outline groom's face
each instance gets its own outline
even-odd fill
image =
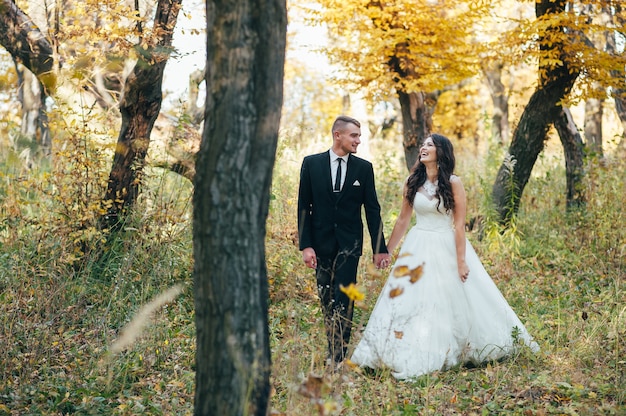
[[[335,144],[334,149],[335,153],[339,156],[343,156],[350,153],[356,153],[358,145],[360,144],[361,131],[359,127],[353,124],[349,123],[344,128],[340,130],[335,132]]]

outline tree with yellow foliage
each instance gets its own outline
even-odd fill
[[[490,12],[492,2],[469,0],[390,1],[334,0],[316,0],[322,8],[310,11],[316,20],[327,26],[331,40],[328,55],[331,61],[345,68],[345,81],[355,89],[365,89],[373,96],[395,91],[400,103],[403,120],[403,142],[407,166],[412,166],[417,157],[418,148],[423,139],[432,130],[432,113],[442,91],[475,75],[480,71],[480,51],[484,46],[474,40],[473,33],[482,16]]]
[[[161,108],[163,93],[161,86],[166,63],[172,51],[172,38],[182,0],[158,0],[154,3],[137,1],[133,8],[122,2],[103,3],[92,0],[82,1],[64,0],[51,4],[24,4],[36,10],[45,10],[40,17],[40,26],[12,0],[1,0],[0,6],[0,44],[10,52],[15,61],[31,71],[35,77],[31,86],[40,86],[41,92],[35,118],[45,117],[45,110],[42,104],[47,95],[59,100],[57,85],[63,83],[63,87],[72,91],[68,96],[79,96],[76,113],[84,114],[86,91],[95,106],[105,109],[120,108],[121,125],[104,200],[105,213],[100,220],[103,227],[116,227],[125,209],[132,207],[139,193],[142,173],[150,141],[151,132]],[[25,91],[29,91],[28,87],[19,85]],[[152,25],[149,18],[153,14]]]
[[[538,64],[538,76],[536,88],[525,108],[513,135],[507,158],[500,167],[493,188],[492,197],[501,221],[507,225],[517,212],[523,191],[530,177],[533,167],[547,140],[549,128],[554,125],[558,132],[565,151],[568,186],[567,207],[582,206],[585,198],[582,192],[583,162],[583,146],[575,126],[568,115],[567,103],[593,96],[599,92],[606,96],[612,90],[623,90],[626,81],[623,76],[626,59],[614,50],[598,49],[590,39],[593,33],[605,31],[617,31],[624,34],[623,22],[621,28],[615,23],[620,21],[620,14],[624,12],[610,0],[592,1],[538,0],[535,5],[536,20],[523,22],[510,34],[517,35],[517,41],[511,41],[511,45],[518,44],[519,56],[534,59]],[[605,10],[611,10],[616,16],[608,22],[601,23],[593,19]]]
[[[315,20],[328,26],[332,45],[327,51],[331,61],[342,66],[345,73],[344,82],[349,83],[356,89],[366,88],[372,96],[394,90],[398,96],[402,110],[405,154],[408,168],[413,165],[419,143],[431,130],[430,120],[439,96],[442,91],[478,74],[482,67],[487,76],[505,66],[522,62],[537,65],[536,90],[528,103],[513,135],[508,157],[503,164],[493,187],[494,202],[503,222],[507,222],[519,207],[519,200],[538,155],[542,150],[550,126],[555,125],[563,143],[568,166],[568,206],[583,204],[584,197],[580,192],[583,155],[582,141],[564,103],[584,99],[593,95],[614,93],[619,110],[624,89],[624,74],[625,60],[622,54],[624,37],[624,13],[620,3],[612,0],[591,1],[537,0],[535,4],[536,16],[529,18],[506,17],[503,2],[423,0],[409,1],[315,0],[322,8],[310,10]],[[590,40],[593,33],[607,33],[620,38],[623,45],[612,50],[594,45]],[[492,93],[495,97],[504,93],[495,73]],[[501,100],[499,111],[506,116],[506,100]],[[493,23],[499,20],[507,22],[505,31]],[[598,19],[602,13],[612,16],[607,20]],[[506,124],[501,124],[500,135],[506,131]]]

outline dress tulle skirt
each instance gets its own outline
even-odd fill
[[[536,351],[538,347],[484,268],[468,240],[466,251],[466,261],[470,270],[469,278],[464,284],[458,276],[454,235],[448,222],[426,229],[417,225],[408,232],[397,260],[370,316],[361,338],[351,358],[352,363],[365,367],[390,369],[394,377],[401,379],[413,378],[438,370],[446,369],[462,363],[472,362],[476,364],[505,357],[524,344]]]

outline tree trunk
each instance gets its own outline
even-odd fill
[[[618,145],[618,154],[626,155],[626,98],[626,94],[621,90],[622,95],[620,96],[616,94],[615,99],[615,105],[618,116],[621,122],[623,128],[622,137]]]
[[[614,88],[612,94],[614,98],[616,111],[623,128],[622,136],[618,144],[617,153],[618,157],[626,157],[626,91],[622,88]],[[616,37],[614,31],[606,31],[606,38],[607,52],[611,54],[619,53],[619,49],[616,43]],[[615,6],[613,15],[617,21],[618,25],[624,26],[624,21],[621,4],[617,3]],[[625,75],[624,70],[612,70],[611,75],[616,79],[623,79]]]
[[[22,121],[20,129],[21,135],[37,143],[41,146],[42,154],[47,157],[51,152],[51,138],[48,123],[48,118],[45,106],[45,101],[47,96],[43,87],[39,80],[32,72],[22,65],[16,60],[14,60],[15,67],[18,78],[18,98],[22,107]]]
[[[579,73],[578,68],[571,68],[568,64],[567,57],[560,48],[559,43],[553,43],[548,47],[541,46],[542,50],[558,50],[563,65],[541,68],[540,72],[544,74],[537,89],[531,97],[522,115],[513,137],[509,150],[509,158],[515,161],[513,167],[507,159],[501,166],[494,183],[492,198],[502,223],[507,224],[518,211],[521,197],[539,153],[543,150],[547,134],[550,124],[554,122],[562,111],[562,107],[558,104],[571,89]],[[565,10],[566,0],[541,0],[536,3],[536,11],[537,17],[551,13],[559,13]],[[563,31],[558,27],[553,27],[546,30]]]
[[[160,111],[162,100],[162,86],[163,74],[169,54],[162,52],[171,49],[173,32],[182,0],[159,0],[154,21],[154,31],[159,37],[154,48],[150,50],[144,50],[125,84],[120,107],[122,122],[109,179],[105,200],[108,209],[101,222],[106,227],[117,228],[120,224],[120,218],[134,203],[139,193],[142,172],[150,141],[150,134]]]
[[[189,98],[188,111],[192,124],[200,125],[203,121],[205,106],[204,104],[198,106],[197,102],[199,94],[200,86],[207,76],[205,70],[196,70],[189,75]]]
[[[11,55],[16,60],[25,66],[42,81],[45,88],[50,89],[54,87],[55,79],[53,72],[54,64],[54,59],[52,46],[31,19],[21,10],[17,6],[12,0],[0,0],[0,43]]]
[[[56,85],[56,75],[54,71],[54,55],[52,46],[30,17],[23,12],[12,0],[0,0],[0,44],[10,53],[14,60],[19,82],[18,91],[23,112],[22,117],[21,133],[25,136],[39,142],[44,156],[49,156],[51,149],[51,139],[48,126],[48,119],[44,103],[47,96],[52,93]],[[37,131],[40,135],[37,141]]]
[[[586,141],[588,150],[594,155],[601,158],[603,155],[602,121],[603,113],[603,100],[592,98],[588,98],[585,103],[584,128],[585,141]]]
[[[508,142],[509,138],[509,123],[508,119],[509,115],[508,100],[506,93],[505,87],[501,79],[503,65],[501,62],[489,65],[485,65],[483,69],[489,88],[493,104],[493,110],[492,125],[491,129],[493,138],[496,142],[502,145]]]
[[[615,105],[617,114],[620,120],[625,134],[626,134],[626,94],[624,94],[621,96],[616,95],[615,98]]]
[[[582,139],[571,114],[568,108],[564,108],[556,119],[554,124],[563,145],[566,165],[566,180],[567,184],[566,205],[568,209],[580,207],[584,205],[585,201],[584,191],[582,180],[584,176],[584,147]]]
[[[414,92],[408,93],[403,91],[399,91],[398,96],[401,109],[403,125],[403,144],[406,166],[409,171],[417,160],[420,146],[424,139],[431,133],[432,127],[432,116],[440,93],[434,93]]]
[[[275,156],[282,103],[282,88],[286,39],[286,0],[207,0],[207,92],[205,122],[202,141],[197,160],[193,203],[194,211],[194,283],[197,339],[196,368],[195,415],[266,415],[269,407],[271,361],[267,312],[268,288],[265,254],[266,219],[268,214],[271,179]]]

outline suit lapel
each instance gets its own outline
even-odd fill
[[[323,157],[321,159],[322,177],[328,177],[325,181],[326,185],[324,186],[331,195],[334,194],[333,189],[332,179],[330,165],[330,151],[326,151],[328,152],[322,153]]]

